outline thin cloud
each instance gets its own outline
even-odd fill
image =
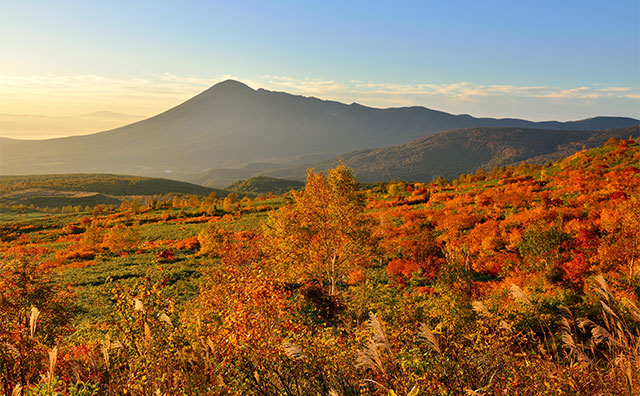
[[[486,85],[466,81],[436,84],[431,83],[413,84],[404,84],[355,80],[341,81],[310,78],[296,78],[278,75],[261,75],[249,79],[229,74],[210,77],[176,75],[172,73],[161,73],[129,78],[92,75],[0,75],[0,105],[6,113],[57,114],[77,114],[99,110],[106,110],[151,115],[165,110],[197,94],[218,82],[227,79],[239,80],[256,89],[260,88],[345,102],[357,102],[367,105],[381,107],[421,105],[452,112],[464,112],[484,106],[489,110],[492,103],[503,103],[507,101],[522,104],[522,114],[507,114],[525,117],[535,102],[542,107],[561,102],[576,107],[593,103],[610,104],[614,101],[623,101],[627,109],[638,108],[640,92],[637,88],[608,86],[602,87],[581,86],[577,87],[523,86],[502,84]],[[497,114],[494,109],[479,114]]]
[[[263,77],[269,88],[276,89],[292,89],[301,94],[324,94],[343,92],[349,89],[349,85],[331,80],[327,80],[307,79],[301,80],[283,76],[265,75]]]
[[[617,87],[597,88],[585,86],[570,88],[561,88],[549,86],[482,85],[469,82],[458,82],[446,84],[401,84],[366,82],[357,80],[350,80],[347,84],[330,80],[326,81],[310,79],[295,79],[290,77],[274,76],[264,76],[266,81],[271,88],[280,89],[289,89],[299,93],[323,96],[332,93],[340,93],[352,95],[408,96],[448,96],[454,98],[485,97],[490,96],[513,96],[535,98],[556,98],[595,99],[607,97],[628,98],[637,98],[639,92],[628,87]]]

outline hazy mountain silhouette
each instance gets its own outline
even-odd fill
[[[636,139],[640,134],[640,126],[597,131],[566,131],[539,129],[511,128],[492,128],[486,127],[451,130],[439,133],[399,145],[351,152],[332,159],[306,165],[268,171],[262,174],[274,177],[296,180],[305,180],[307,167],[322,171],[336,166],[341,162],[352,168],[359,181],[366,182],[391,181],[395,180],[427,182],[439,176],[451,179],[481,168],[489,169],[518,163],[524,161],[542,164],[563,158],[581,150],[602,146],[611,137],[625,139],[632,135]]]
[[[533,122],[515,119],[474,118],[468,115],[454,115],[421,107],[378,109],[355,104],[347,105],[342,103],[259,89],[255,90],[240,82],[229,80],[217,84],[191,99],[159,115],[119,128],[89,135],[34,141],[0,138],[0,174],[20,174],[96,172],[169,177],[174,179],[191,180],[215,168],[237,168],[252,162],[259,163],[290,164],[294,157],[326,158],[349,151],[398,144],[447,129],[483,126],[560,129],[596,129],[622,127],[637,124],[637,120],[619,117],[599,117],[575,122]]]

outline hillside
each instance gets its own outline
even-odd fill
[[[102,174],[48,174],[42,175],[0,176],[0,194],[5,194],[21,190],[34,189],[44,189],[58,191],[96,192],[108,195],[120,196],[137,195],[159,195],[172,193],[177,194],[184,194],[207,195],[214,191],[223,197],[229,193],[223,190],[205,187],[189,183],[167,179],[124,175]]]
[[[3,175],[83,172],[90,173],[113,173],[163,177],[170,175],[174,179],[199,181],[205,172],[220,168],[238,168],[250,163],[272,163],[274,168],[298,159],[300,163],[331,157],[347,151],[400,144],[437,132],[450,129],[482,126],[561,129],[581,129],[625,127],[636,124],[637,120],[619,117],[599,117],[575,122],[533,122],[515,119],[474,118],[468,115],[454,115],[421,107],[377,109],[355,104],[346,104],[261,89],[255,90],[237,81],[229,80],[217,84],[191,99],[159,115],[119,128],[90,135],[35,141],[0,138],[0,171]]]
[[[269,171],[263,175],[304,181],[307,167],[324,170],[334,167],[342,161],[353,170],[359,179],[364,182],[372,182],[398,180],[411,181],[429,181],[439,176],[451,179],[480,168],[489,169],[525,161],[535,163],[546,163],[570,155],[583,149],[601,146],[611,137],[624,139],[630,136],[638,137],[640,131],[638,126],[633,127],[596,131],[565,131],[538,129],[512,128],[475,128],[446,131],[409,142],[405,144],[381,148],[350,152],[333,159],[307,165]]]
[[[59,191],[43,189],[26,189],[0,195],[0,203],[6,208],[16,205],[27,206],[32,206],[36,208],[60,208],[70,206],[93,207],[97,205],[120,205],[121,201],[119,199],[99,193],[93,192],[65,191]]]
[[[101,388],[116,394],[157,394],[144,391],[150,383],[163,394],[174,394],[178,382],[183,394],[276,395],[290,385],[296,396],[322,394],[318,388],[339,389],[340,395],[464,395],[467,389],[485,389],[485,394],[551,395],[637,395],[640,391],[639,359],[640,330],[640,144],[634,140],[610,139],[603,147],[582,151],[547,165],[518,164],[463,176],[450,183],[392,183],[362,191],[346,167],[335,168],[326,176],[313,172],[301,193],[290,198],[246,199],[234,202],[207,197],[169,200],[163,205],[108,207],[101,211],[58,214],[37,218],[20,215],[0,226],[0,321],[4,346],[15,353],[0,355],[5,368],[0,379],[16,381],[22,368],[28,394],[48,394],[47,385],[60,394],[99,394]],[[45,383],[50,355],[55,362],[56,379]]]
[[[141,202],[154,196],[170,194],[196,196],[206,196],[214,192],[220,197],[226,196],[228,191],[213,189],[188,183],[165,179],[134,176],[102,174],[60,174],[53,175],[0,176],[0,205],[4,216],[0,220],[4,222],[13,220],[12,212],[23,213],[28,212],[30,208],[46,212],[68,209],[72,207],[76,210],[83,208],[93,208],[99,205],[106,205],[119,206],[122,202],[130,197],[134,197]]]
[[[219,196],[226,196],[228,191],[209,188],[189,183],[165,179],[134,176],[102,174],[58,174],[51,175],[0,176],[0,204],[5,210],[18,207],[22,210],[26,207],[46,208],[81,207],[93,207],[97,205],[120,205],[122,199],[131,196],[144,197],[169,194],[188,195],[208,195],[214,192]]]
[[[255,194],[253,195],[271,193],[277,195],[285,194],[294,189],[299,189],[304,187],[305,182],[273,178],[262,176],[256,176],[245,180],[240,180],[226,187],[225,189],[231,191],[248,194]]]

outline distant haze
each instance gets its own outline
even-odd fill
[[[146,118],[142,116],[103,111],[90,113],[74,116],[61,116],[55,117],[51,116],[20,114],[8,114],[0,113],[0,136],[9,138],[20,139],[51,139],[49,138],[83,135],[116,128]]]

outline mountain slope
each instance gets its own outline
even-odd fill
[[[375,149],[361,150],[344,154],[337,158],[308,165],[275,170],[263,173],[264,175],[295,180],[304,180],[307,167],[323,170],[334,167],[341,161],[353,169],[359,181],[368,182],[400,180],[409,181],[429,181],[439,176],[452,179],[463,173],[468,173],[480,168],[492,168],[516,163],[524,160],[542,163],[556,160],[584,149],[602,146],[610,137],[627,138],[631,136],[637,137],[640,133],[639,126],[634,127],[597,131],[568,131],[516,128],[476,128],[452,130],[421,138],[405,144]]]
[[[4,196],[27,190],[41,190],[66,192],[71,191],[77,192],[98,193],[114,196],[147,195],[182,194],[207,195],[214,191],[220,196],[226,196],[228,191],[209,188],[185,182],[166,179],[123,175],[99,174],[55,174],[48,175],[0,176],[0,195]]]
[[[260,176],[256,176],[245,180],[240,180],[224,188],[229,191],[233,191],[238,193],[251,194],[262,194],[271,193],[277,195],[285,194],[292,190],[304,188],[305,183],[301,181],[296,181]]]
[[[638,120],[615,117],[603,117],[566,123],[554,122],[537,123],[514,119],[475,118],[467,115],[454,115],[421,107],[378,109],[355,104],[351,105],[260,89],[255,90],[237,81],[227,80],[216,85],[180,105],[154,117],[116,129],[90,135],[35,141],[25,141],[0,138],[0,174],[68,173],[73,172],[102,173],[115,173],[167,177],[182,180],[191,180],[195,176],[216,168],[237,168],[251,162],[288,163],[295,157],[314,155],[318,158],[329,158],[345,151],[399,144],[440,131],[455,128],[486,126],[535,127],[557,129],[589,129],[594,126],[616,127],[634,125]]]

